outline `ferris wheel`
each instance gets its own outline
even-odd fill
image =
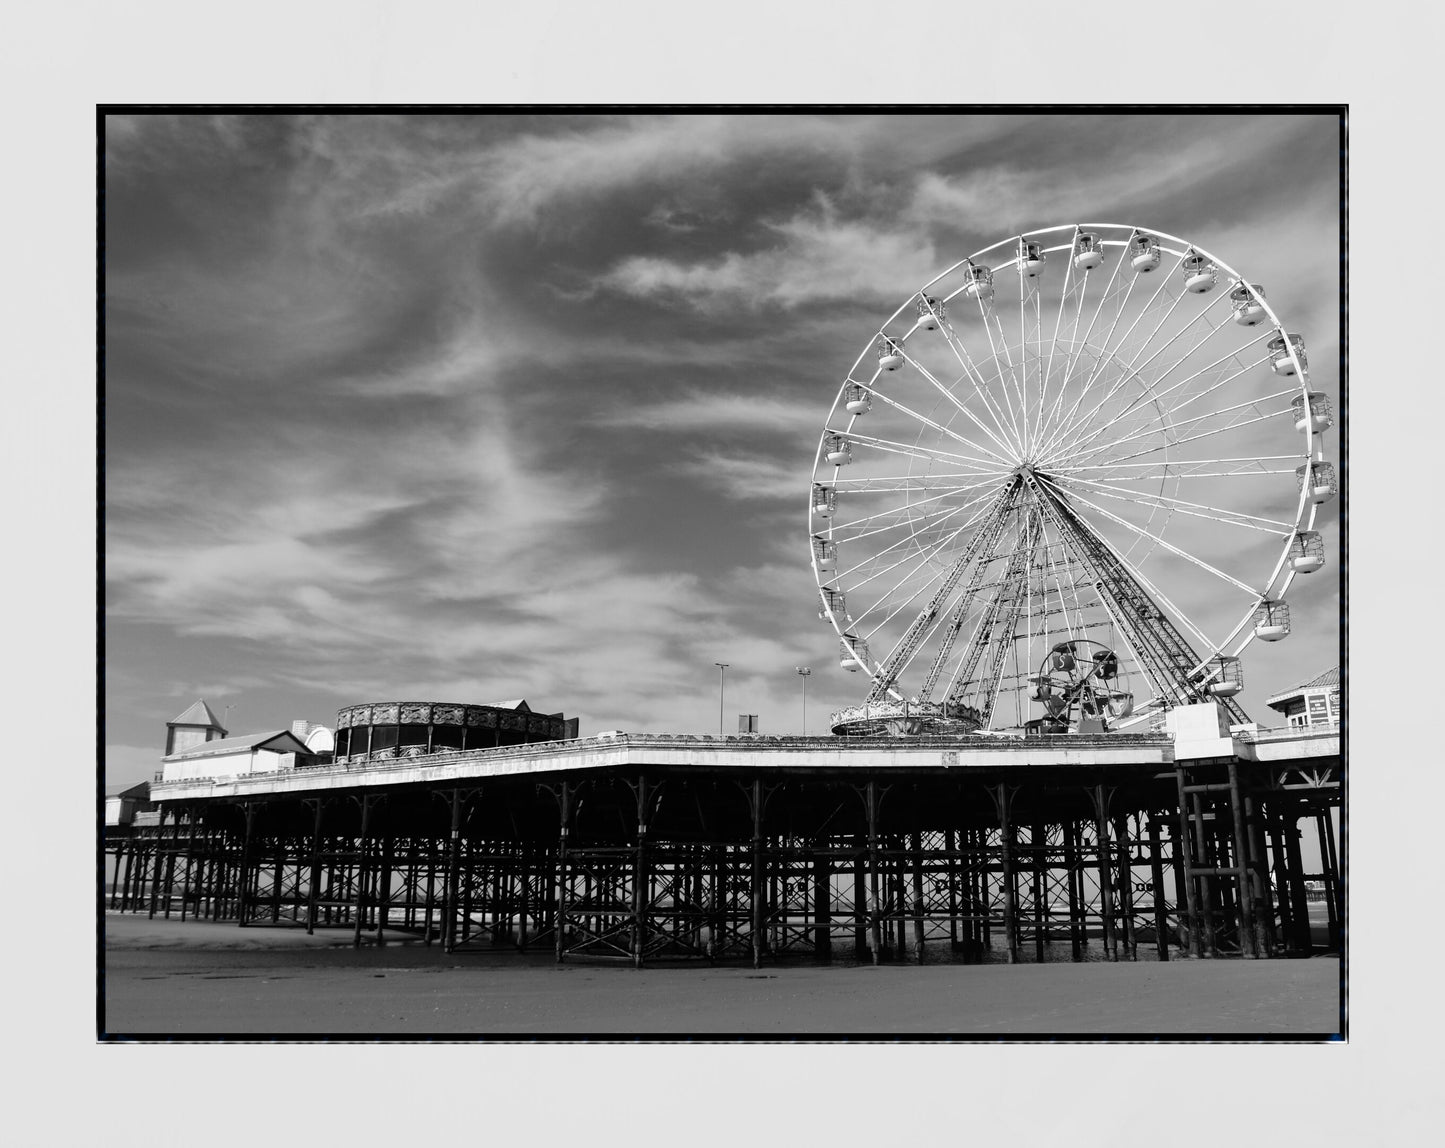
[[[1293,580],[1326,564],[1315,514],[1339,489],[1322,434],[1334,424],[1329,399],[1310,387],[1305,341],[1284,328],[1259,286],[1198,245],[1160,232],[1112,223],[1046,228],[1001,240],[944,270],[899,307],[868,340],[840,387],[821,434],[809,492],[809,536],[822,617],[838,632],[841,667],[869,675],[865,701],[834,715],[834,731],[845,734],[1057,726],[1039,692],[1038,667],[1063,644],[1089,642],[1118,659],[1109,689],[1131,700],[1099,708],[1109,729],[1152,720],[1172,706],[1213,699],[1241,723],[1242,651],[1251,640],[1279,641],[1291,632],[1286,594]]]

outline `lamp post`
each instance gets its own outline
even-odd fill
[[[720,690],[719,713],[719,736],[721,739],[724,735],[724,699],[725,671],[729,664],[725,663],[713,663],[720,668]]]
[[[806,737],[807,731],[806,712],[806,691],[808,678],[811,674],[811,669],[808,667],[795,667],[796,673],[801,676],[803,688],[803,736]]]

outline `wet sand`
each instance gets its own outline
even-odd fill
[[[940,1035],[1205,1034],[1320,1036],[1338,1031],[1340,960],[1176,961],[1166,963],[890,966],[651,967],[640,971],[612,965],[556,964],[546,954],[450,954],[412,942],[350,948],[350,935],[159,920],[106,914],[105,1025],[109,1034],[374,1035],[400,1034],[749,1035],[936,1034]]]

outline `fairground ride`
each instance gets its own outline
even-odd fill
[[[1128,225],[1078,223],[1003,239],[946,269],[903,303],[873,335],[844,378],[821,433],[809,494],[809,536],[822,617],[838,632],[841,665],[870,679],[864,702],[832,715],[835,734],[1121,729],[1158,720],[1172,706],[1213,699],[1241,723],[1242,651],[1252,640],[1279,641],[1291,632],[1286,594],[1295,578],[1325,565],[1316,510],[1338,493],[1334,466],[1324,458],[1323,432],[1334,424],[1329,399],[1311,388],[1304,340],[1285,329],[1263,291],[1218,257],[1184,239]]]

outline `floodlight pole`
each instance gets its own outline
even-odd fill
[[[796,673],[801,676],[803,688],[803,736],[806,737],[807,733],[807,726],[806,719],[807,708],[806,694],[807,682],[812,670],[808,667],[796,667]]]
[[[720,690],[719,713],[719,738],[724,737],[724,699],[725,671],[729,664],[725,663],[713,663],[720,668]]]

